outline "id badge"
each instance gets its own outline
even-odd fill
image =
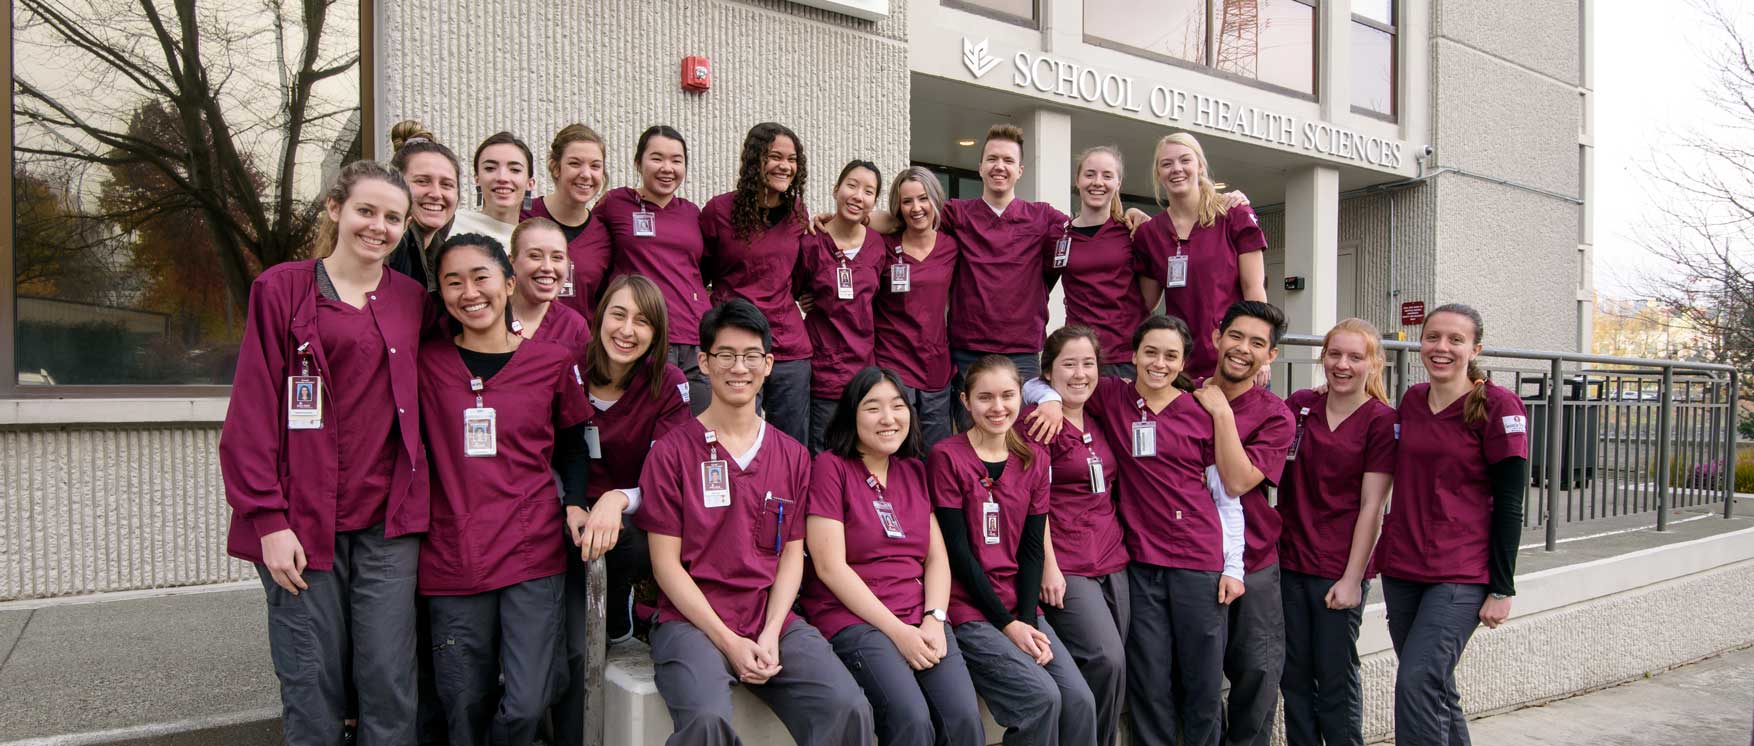
[[[1090,487],[1092,494],[1104,494],[1106,490],[1106,483],[1103,464],[1100,458],[1092,456],[1087,459],[1090,477]]]
[[[984,543],[988,545],[995,545],[1000,543],[999,503],[990,500],[983,503],[982,514],[983,536]]]
[[[496,420],[496,410],[490,407],[475,407],[464,410],[464,433],[465,455],[471,457],[491,457],[497,455]]]
[[[1148,421],[1133,422],[1132,431],[1133,456],[1137,458],[1154,457],[1157,452],[1155,444],[1155,423]]]
[[[1069,236],[1061,236],[1056,243],[1053,255],[1052,266],[1057,269],[1064,268],[1068,265],[1071,245],[1071,240]]]
[[[317,376],[298,375],[289,376],[287,390],[288,394],[288,409],[287,426],[289,430],[309,430],[322,428],[321,378]]]
[[[850,268],[843,265],[836,269],[836,292],[838,300],[852,300],[854,296],[853,276]]]
[[[872,501],[884,532],[887,537],[893,539],[901,539],[905,536],[893,507],[889,501],[882,499]]]
[[[890,292],[895,293],[906,293],[911,291],[910,271],[908,265],[899,263],[890,266]]]
[[[599,428],[594,425],[587,425],[584,429],[584,438],[588,452],[588,457],[592,459],[601,459],[602,457],[600,446],[600,435]]]
[[[708,508],[728,507],[731,503],[731,493],[729,487],[728,464],[723,458],[701,462],[701,480],[704,505]]]
[[[632,213],[632,223],[633,235],[639,237],[655,237],[655,223],[654,214],[649,211],[641,210]]]
[[[566,273],[558,295],[560,297],[570,297],[574,296],[574,270],[573,263],[569,260],[567,264]]]
[[[1188,272],[1188,257],[1184,255],[1176,255],[1167,258],[1167,274],[1165,287],[1178,288],[1187,286]]]
[[[1294,436],[1288,448],[1286,462],[1295,462],[1301,442],[1305,434],[1304,421],[1310,411],[1308,407],[1301,407]]]

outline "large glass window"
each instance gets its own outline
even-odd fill
[[[1084,0],[1084,34],[1094,43],[1164,56],[1198,64],[1206,64],[1208,0],[1155,0],[1148,2],[1133,0]]]
[[[1036,0],[942,0],[943,5],[970,11],[979,14],[1034,26],[1036,22]]]
[[[1397,61],[1394,5],[1392,0],[1376,0],[1372,2],[1354,2],[1352,21],[1350,26],[1352,78],[1351,87],[1353,111],[1391,118],[1397,116],[1396,81]]]
[[[1315,93],[1315,7],[1300,0],[1222,0],[1220,10],[1213,66],[1219,70],[1306,94]]]
[[[251,280],[267,266],[307,256],[324,183],[340,166],[361,156],[361,0],[125,2],[121,0],[13,0],[12,7],[12,240],[16,325],[11,331],[19,389],[43,385],[226,384],[231,380]]]
[[[1158,58],[1214,68],[1223,72],[1309,96],[1315,95],[1316,49],[1316,0],[1084,0],[1084,32],[1087,43],[1131,51]]]

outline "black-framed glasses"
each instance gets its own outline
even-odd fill
[[[753,369],[759,366],[767,356],[767,352],[758,352],[736,353],[720,351],[721,352],[708,353],[719,369],[732,369],[738,361],[743,362],[746,368]]]

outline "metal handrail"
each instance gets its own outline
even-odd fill
[[[1696,469],[1717,464],[1724,518],[1733,517],[1740,373],[1731,365],[1686,360],[1639,358],[1560,351],[1484,347],[1480,357],[1546,362],[1544,391],[1545,423],[1540,423],[1546,451],[1541,456],[1545,504],[1539,519],[1544,523],[1546,551],[1556,549],[1562,504],[1561,483],[1586,481],[1575,476],[1565,479],[1567,445],[1576,448],[1575,438],[1586,438],[1591,461],[1583,467],[1591,476],[1597,472],[1596,447],[1604,442],[1617,448],[1612,468],[1623,473],[1611,491],[1627,491],[1625,474],[1643,475],[1647,462],[1631,434],[1649,429],[1649,400],[1624,400],[1624,379],[1634,379],[1639,395],[1659,375],[1655,436],[1638,436],[1656,447],[1654,461],[1648,461],[1654,484],[1636,483],[1630,488],[1636,493],[1653,487],[1657,531],[1669,530],[1673,483],[1682,456]],[[1409,385],[1412,358],[1420,351],[1418,342],[1386,340],[1382,344],[1392,366],[1397,401]],[[1590,379],[1601,379],[1604,393],[1612,378],[1621,380],[1612,398],[1601,394],[1591,400],[1583,389],[1575,400],[1565,394],[1568,362],[1576,367],[1569,375],[1587,389]],[[1606,421],[1611,415],[1631,415],[1635,423],[1616,422],[1612,439],[1586,429],[1588,421]],[[1293,333],[1280,340],[1286,346],[1320,348],[1323,337]],[[1689,397],[1678,420],[1675,392],[1678,374],[1687,376]],[[1319,366],[1319,360],[1280,358],[1281,364]],[[1567,413],[1575,414],[1585,427],[1567,427]],[[1584,370],[1581,366],[1622,366],[1625,370]],[[1701,494],[1698,485],[1682,485],[1696,500]],[[1714,398],[1692,399],[1699,386]],[[1592,501],[1587,512],[1593,517],[1602,506]],[[1721,445],[1720,461],[1712,461],[1712,451]],[[1698,436],[1708,429],[1712,435],[1685,441],[1684,436]],[[1601,478],[1606,481],[1612,472],[1603,466]],[[1528,369],[1516,369],[1519,384]],[[1602,498],[1598,484],[1592,497]]]

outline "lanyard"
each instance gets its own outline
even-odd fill
[[[1305,421],[1311,411],[1309,407],[1301,407],[1296,419],[1294,436],[1289,447],[1286,460],[1290,462],[1296,460],[1301,441],[1305,434]]]
[[[704,439],[709,447],[709,461],[718,461],[717,455],[716,444],[717,440],[715,430],[707,429],[704,434]]]
[[[304,340],[297,348],[296,353],[300,359],[301,376],[310,376],[311,359],[310,342]]]
[[[480,408],[484,407],[483,396],[485,388],[484,380],[478,376],[472,376],[469,383],[470,389],[475,395],[475,407]]]
[[[880,500],[886,499],[884,494],[885,490],[883,483],[879,481],[867,465],[863,463],[863,459],[861,459],[861,464],[867,475],[866,482],[875,492]]]

